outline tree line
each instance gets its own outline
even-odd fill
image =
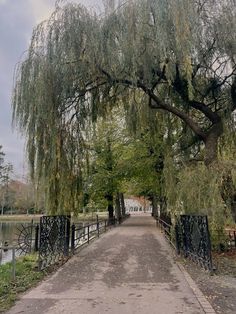
[[[33,183],[28,180],[23,182],[18,180],[13,180],[14,174],[13,164],[5,162],[5,154],[1,145],[0,146],[0,215],[9,214],[34,214],[39,212],[43,212],[44,208],[42,197],[42,193],[39,193],[38,200],[36,197],[35,188]]]

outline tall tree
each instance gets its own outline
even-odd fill
[[[104,113],[111,104],[120,101],[129,106],[135,99],[155,110],[159,110],[172,114],[182,121],[182,130],[187,130],[189,145],[196,148],[207,166],[211,165],[218,159],[218,142],[224,131],[224,126],[232,117],[232,113],[236,108],[236,102],[235,19],[234,1],[230,0],[221,1],[211,0],[198,1],[192,0],[138,0],[128,2],[114,10],[114,1],[108,4],[105,14],[101,16],[88,12],[84,7],[73,4],[58,7],[48,22],[41,24],[34,30],[27,58],[19,66],[16,78],[13,101],[14,117],[22,130],[28,133],[28,149],[32,167],[45,176],[49,165],[51,179],[50,190],[51,195],[61,195],[60,185],[64,177],[59,178],[58,173],[68,169],[68,161],[71,151],[77,150],[76,156],[81,154],[81,142],[77,139],[83,137],[84,125],[89,117],[93,118]],[[63,151],[66,163],[62,165],[60,157]],[[59,207],[56,199],[55,207]]]

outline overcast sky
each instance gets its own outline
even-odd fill
[[[27,171],[27,168],[24,156],[24,139],[18,134],[16,130],[12,130],[11,123],[11,117],[12,113],[11,108],[11,96],[13,84],[13,76],[15,65],[20,59],[24,51],[28,48],[33,27],[43,20],[48,18],[54,9],[55,0],[0,0],[0,109],[0,142],[6,155],[4,160],[13,164],[15,172],[20,179]],[[89,7],[97,7],[101,6],[102,0],[73,0],[69,2],[81,3]]]

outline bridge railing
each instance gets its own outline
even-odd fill
[[[108,227],[109,227],[108,220],[101,220],[94,223],[88,224],[84,226],[73,224],[71,228],[71,251],[73,252],[80,247],[89,242],[96,237],[99,237],[101,233],[106,232]],[[116,225],[117,221],[115,221]]]
[[[88,243],[95,238],[101,236],[99,235],[105,232],[112,227],[116,226],[116,225],[121,223],[131,215],[127,214],[125,216],[118,219],[115,217],[111,219],[97,220],[96,222],[87,224],[86,225],[76,224],[72,224],[71,229],[71,243],[70,247],[72,253],[77,249],[84,245],[84,244]]]
[[[173,230],[173,225],[170,223],[168,223],[162,219],[158,217],[155,217],[157,226],[159,227],[162,232],[163,232],[165,237],[172,246],[176,249],[176,235],[174,231]]]
[[[115,217],[111,219],[97,220],[96,222],[87,224],[85,225],[81,225],[81,223],[76,224],[72,224],[71,229],[71,239],[70,248],[72,253],[74,253],[76,249],[80,248],[82,246],[87,243],[87,244],[92,240],[97,237],[101,234],[105,232],[112,227],[116,226],[116,225],[121,223],[130,216],[130,214],[126,214],[125,216],[118,219]]]

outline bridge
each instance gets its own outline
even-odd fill
[[[117,314],[123,313],[136,314],[153,313],[168,314],[179,313],[190,314],[215,313],[210,304],[184,269],[176,260],[174,253],[162,234],[150,214],[132,216],[121,225],[112,229],[84,248],[73,257],[55,273],[30,291],[25,294],[7,314],[26,313],[40,314],[45,313],[53,314],[57,313],[102,314],[106,313]]]

